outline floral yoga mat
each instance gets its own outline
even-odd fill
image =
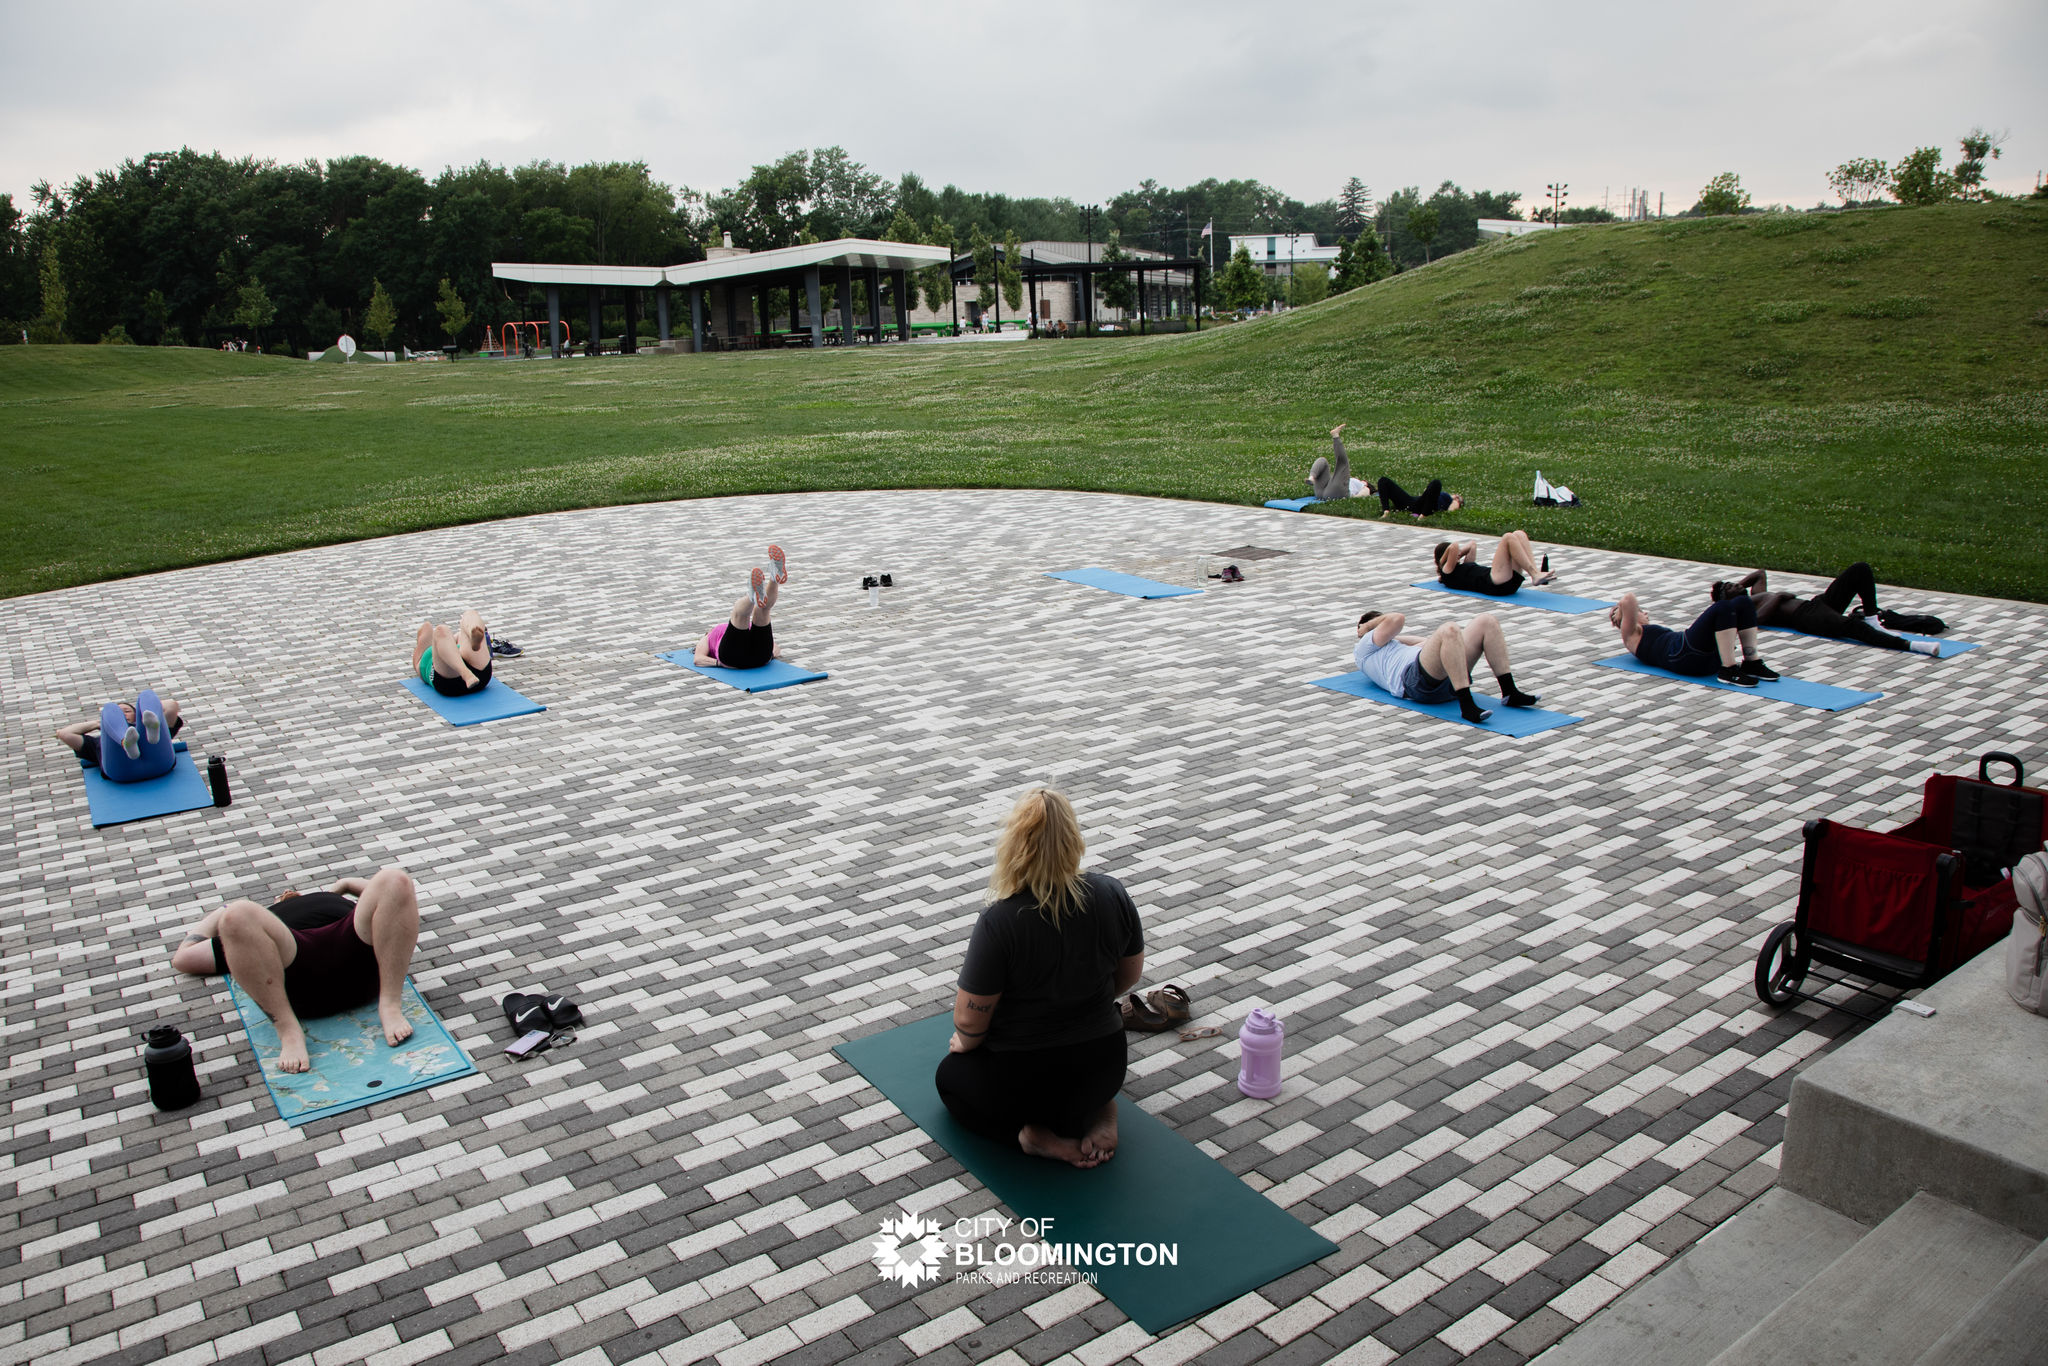
[[[231,994],[280,1117],[293,1127],[475,1073],[477,1067],[419,995],[409,977],[404,985],[403,1009],[415,1033],[396,1049],[386,1044],[375,1001],[342,1014],[302,1022],[312,1066],[308,1073],[285,1073],[276,1067],[279,1037],[267,1014],[230,978]]]

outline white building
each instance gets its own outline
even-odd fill
[[[1257,235],[1232,235],[1229,240],[1231,258],[1241,247],[1247,251],[1253,264],[1269,276],[1283,274],[1291,276],[1296,265],[1314,262],[1333,269],[1341,249],[1338,245],[1321,246],[1314,233],[1278,233]]]

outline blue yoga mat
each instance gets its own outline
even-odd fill
[[[407,688],[413,695],[451,724],[458,727],[546,711],[543,705],[532,701],[495,678],[481,691],[461,696],[449,696],[438,693],[415,675],[404,680]]]
[[[1268,508],[1299,512],[1308,506],[1319,503],[1322,499],[1312,496],[1297,498],[1267,500],[1263,505]]]
[[[1361,671],[1350,672],[1312,681],[1313,685],[1486,732],[1518,736],[1531,735],[1577,723],[1581,717],[1535,708],[1508,708],[1498,699],[1475,693],[1474,700],[1492,713],[1485,723],[1472,723],[1464,719],[1456,702],[1424,704],[1390,694],[1372,682]]]
[[[1901,632],[1891,632],[1911,641],[1931,641],[1938,646],[1936,659],[1947,659],[1979,648],[1978,643],[1966,642]],[[1777,634],[1804,636],[1809,639],[1836,639],[1827,637],[1817,637],[1780,627],[1762,628]],[[1848,637],[1841,637],[1841,642],[1872,648],[1882,648]]]
[[[1155,599],[1199,595],[1203,590],[1177,586],[1100,568],[1083,568],[1069,571],[1050,572],[1045,576],[1143,599]]]
[[[193,763],[182,740],[176,742],[176,764],[170,772],[156,778],[134,783],[118,783],[107,780],[98,767],[79,760],[93,826],[99,828],[211,806],[213,802],[208,780]]]
[[[396,1049],[385,1042],[375,1002],[335,1016],[302,1021],[312,1067],[307,1073],[286,1073],[277,1069],[278,1034],[264,1011],[230,978],[231,995],[265,1081],[281,1118],[294,1127],[477,1072],[474,1064],[407,978],[402,1007],[415,1032]]]
[[[1596,661],[1598,666],[1741,694],[1758,696],[1801,706],[1833,712],[1847,710],[1882,697],[1882,693],[1847,689],[1786,676],[1774,681],[1762,682],[1752,688],[1725,683],[1712,676],[1683,675],[1646,665],[1632,655],[1624,654]]]
[[[780,689],[829,677],[825,672],[808,670],[779,659],[771,659],[766,665],[751,669],[736,669],[719,666],[700,666],[695,663],[693,647],[659,654],[659,658],[745,692],[758,693]]]
[[[1514,594],[1503,597],[1447,587],[1437,580],[1426,580],[1413,583],[1411,587],[1472,598],[1491,603],[1503,603],[1563,614],[1575,615],[1608,609],[1614,606],[1612,602],[1556,593],[1541,589],[1523,587]]]
[[[935,1089],[934,1070],[946,1051],[953,1021],[948,1013],[843,1044],[835,1050],[1002,1201],[1016,1217],[1049,1224],[1043,1241],[1058,1246],[1140,1242],[1177,1248],[1178,1265],[1093,1267],[1097,1288],[1146,1332],[1155,1336],[1337,1250],[1335,1245],[1277,1206],[1128,1098],[1120,1098],[1118,1152],[1105,1165],[1085,1170],[1028,1155],[965,1130],[950,1117]],[[942,1262],[941,1275],[950,1278],[953,1266]]]

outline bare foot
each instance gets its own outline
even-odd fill
[[[1098,1162],[1106,1162],[1115,1156],[1118,1139],[1118,1117],[1116,1103],[1114,1098],[1105,1105],[1088,1132],[1079,1142],[1084,1155],[1093,1156]]]
[[[1080,1141],[1062,1137],[1040,1125],[1026,1125],[1018,1134],[1020,1148],[1029,1155],[1066,1162],[1079,1168],[1091,1168],[1103,1160],[1084,1151]]]
[[[401,1001],[387,1001],[380,998],[378,1005],[380,1019],[388,1044],[395,1047],[410,1038],[414,1031],[410,1023],[405,1019]]]
[[[1348,423],[1338,425],[1332,429],[1330,434],[1333,439],[1339,437]]]
[[[289,1073],[303,1073],[310,1070],[310,1059],[302,1031],[295,1028],[289,1031],[280,1030],[279,1037],[280,1045],[277,1063],[280,1070]]]

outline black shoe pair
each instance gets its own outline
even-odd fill
[[[504,998],[501,1005],[506,1018],[516,1033],[520,1035],[535,1031],[559,1032],[580,1024],[583,1018],[579,1007],[565,995],[543,996],[532,994],[514,993]]]

